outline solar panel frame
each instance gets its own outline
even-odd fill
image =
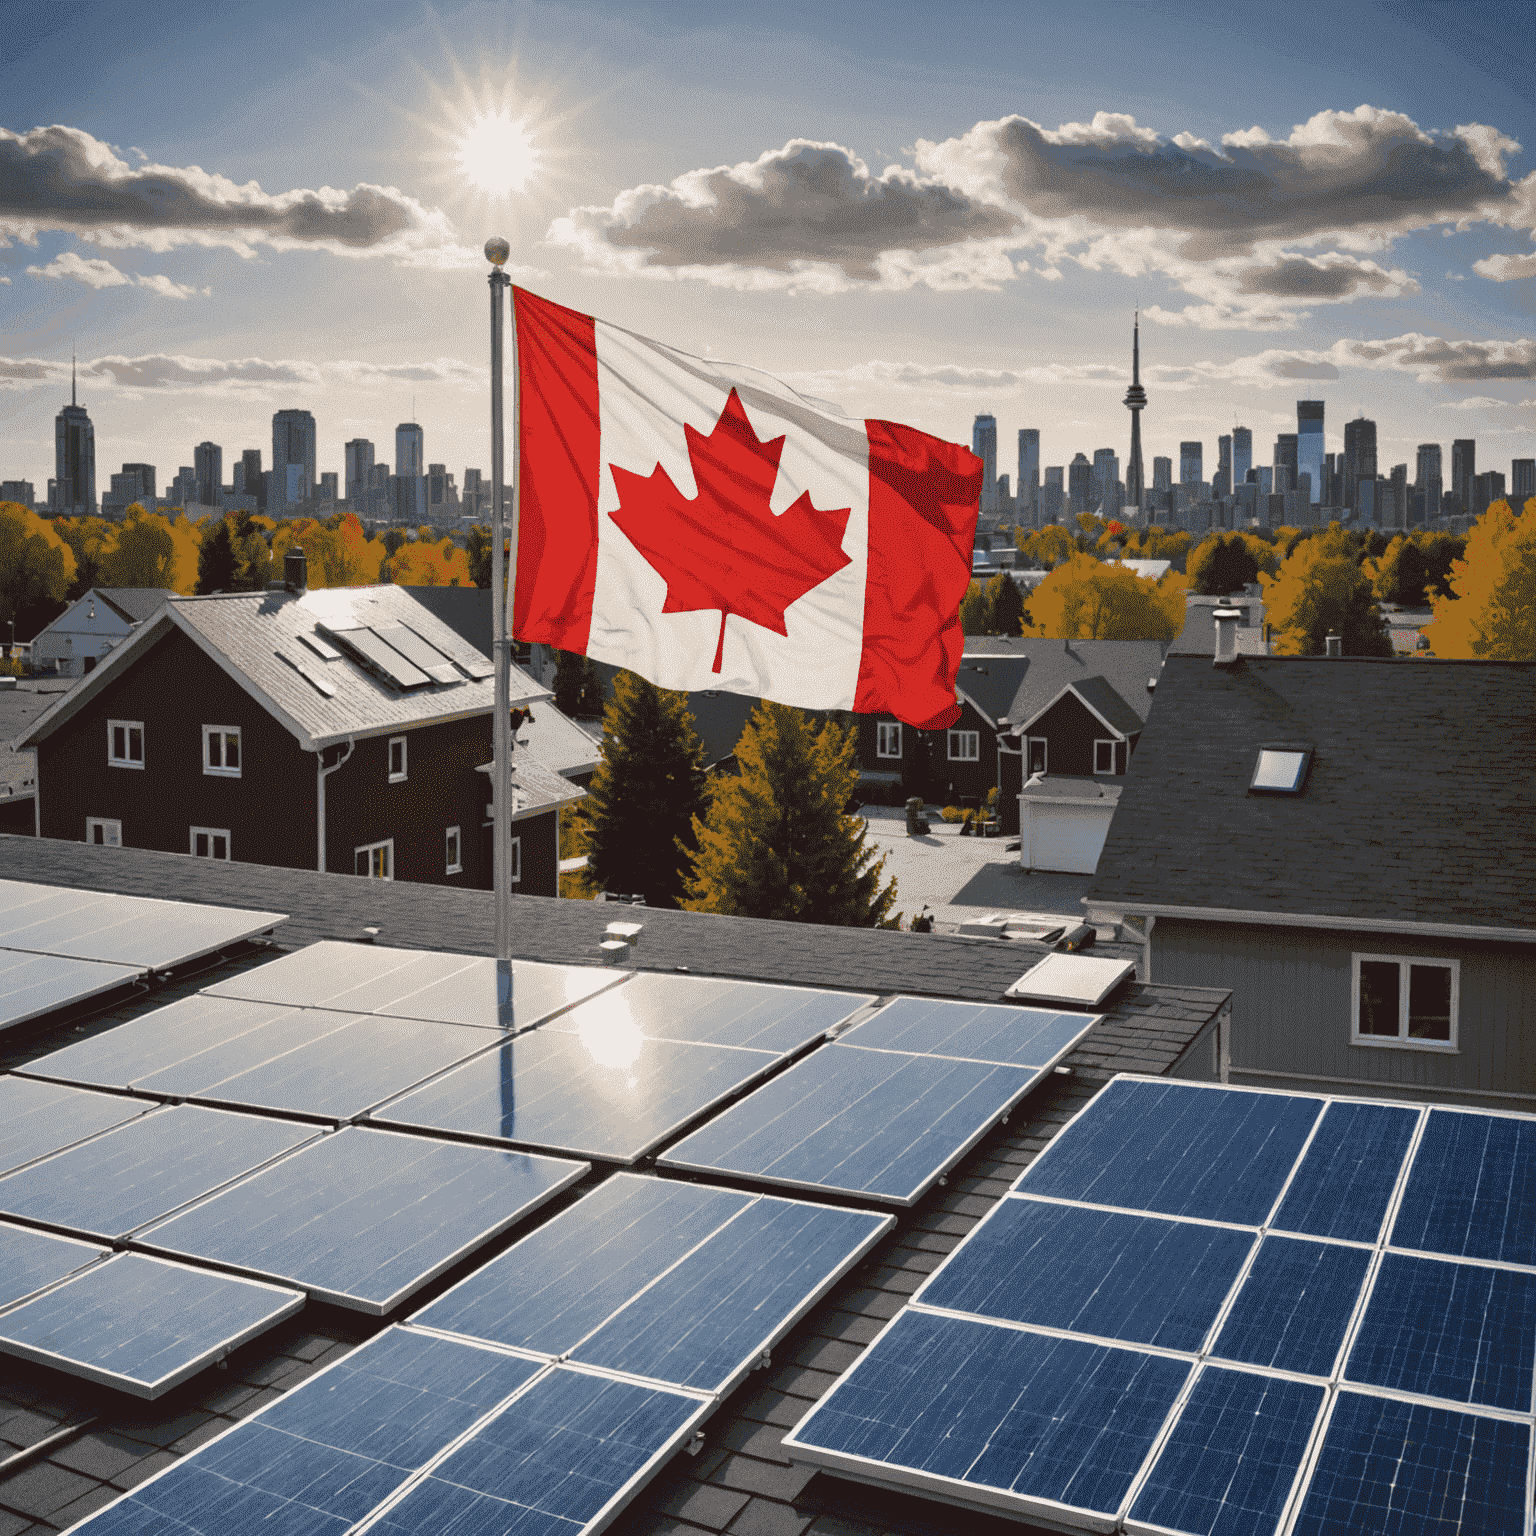
[[[367,626],[358,626],[345,629],[326,625],[323,632],[361,660],[370,671],[383,674],[386,679],[402,690],[409,690],[429,684],[431,680],[428,675],[391,646]]]
[[[0,1031],[131,985],[145,974],[147,967],[50,956],[32,951],[0,950]]]
[[[38,1082],[12,1074],[0,1076],[0,1176],[7,1176],[122,1125],[155,1108],[153,1104],[64,1084]],[[73,1120],[62,1132],[58,1129],[57,1119],[62,1115]]]
[[[1046,1070],[1054,1068],[1104,1016],[1003,1004],[985,1004],[898,996],[862,1021],[838,1035],[838,1044],[865,1049],[879,1049]],[[1009,1052],[995,1047],[996,1041],[1007,1033],[1010,1025],[1030,1034]],[[952,1021],[953,1029],[942,1039],[936,1039],[944,1020]],[[975,1040],[977,1034],[990,1035],[991,1039]]]
[[[110,1257],[113,1250],[104,1244],[66,1237],[0,1220],[0,1323],[11,1308]]]

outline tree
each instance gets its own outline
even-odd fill
[[[475,524],[470,527],[467,539],[466,553],[471,579],[474,585],[481,589],[489,589],[491,584],[491,530],[487,525]]]
[[[1335,522],[1322,535],[1299,543],[1275,576],[1262,575],[1267,622],[1271,625],[1276,655],[1324,655],[1328,633],[1340,634],[1345,655],[1391,656],[1393,652],[1366,571],[1356,562],[1352,538]]]
[[[1027,632],[1033,636],[1068,639],[1173,639],[1181,632],[1184,621],[1187,578],[1171,571],[1154,583],[1126,568],[1106,565],[1087,555],[1078,554],[1053,570],[1032,592],[1028,609],[1034,621]]]
[[[1445,531],[1436,531],[1420,535],[1418,541],[1426,561],[1426,602],[1435,595],[1452,596],[1451,575],[1455,563],[1466,556],[1467,539]]]
[[[1465,556],[1452,566],[1450,581],[1452,595],[1433,597],[1434,620],[1424,631],[1436,656],[1498,660],[1536,660],[1536,498],[1532,498],[1517,517],[1507,499],[1494,502],[1467,534]]]
[[[65,601],[72,602],[94,587],[102,585],[99,562],[103,551],[115,538],[111,525],[99,518],[59,518],[51,519],[50,527],[74,554],[75,574],[65,594]]]
[[[306,556],[308,585],[317,588],[368,585],[377,582],[384,550],[381,544],[369,540],[357,516],[350,512],[337,515],[324,523],[305,518],[286,521],[273,537],[272,555],[275,563],[292,548],[302,548]]]
[[[1240,532],[1214,534],[1201,542],[1190,555],[1187,565],[1191,593],[1224,596],[1238,591],[1258,579],[1261,572],[1278,570],[1280,560],[1272,547],[1264,541]]]
[[[1025,616],[1025,606],[1017,584],[1007,572],[1000,572],[986,584],[985,592],[988,608],[986,633],[1003,636],[1018,636],[1021,632],[1021,625]]]
[[[0,624],[6,625],[4,639],[9,640],[11,621],[15,621],[17,638],[26,639],[50,622],[61,609],[77,564],[72,550],[45,519],[17,502],[0,502]]]
[[[1426,585],[1429,575],[1429,563],[1418,540],[1399,535],[1395,537],[1379,561],[1366,561],[1363,567],[1372,580],[1374,594],[1378,600],[1414,608],[1421,607],[1426,601]]]
[[[631,672],[619,671],[605,716],[600,760],[579,815],[584,831],[588,884],[600,890],[643,894],[648,906],[678,907],[688,878],[695,841],[695,821],[707,805],[703,752],[683,693],[662,690]]]
[[[125,521],[118,531],[114,547],[103,551],[100,561],[101,585],[108,587],[123,587],[175,589],[179,560],[177,545],[169,520],[160,514],[146,512],[136,506],[129,508]]]
[[[1021,529],[1015,529],[1015,542],[1020,552],[1032,565],[1049,570],[1060,564],[1078,550],[1071,535],[1062,526],[1051,524],[1033,533],[1026,533]]]
[[[829,721],[818,726],[801,710],[763,700],[753,711],[737,749],[740,777],[719,779],[707,814],[693,822],[698,848],[685,906],[690,910],[869,928],[886,919],[896,896],[895,880],[880,885],[885,860],[865,845],[866,826],[844,810],[858,779],[854,734]]]
[[[592,717],[603,713],[603,702],[601,686],[595,666],[589,658],[579,653],[558,650],[553,703],[561,713],[573,717]]]
[[[419,538],[397,546],[397,552],[381,564],[378,580],[409,586],[472,586],[466,555],[447,538],[440,544]]]

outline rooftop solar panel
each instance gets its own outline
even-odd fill
[[[297,1147],[317,1133],[314,1127],[186,1105],[164,1106],[0,1180],[0,1213],[69,1231],[110,1240],[120,1238]]]
[[[303,1294],[136,1254],[120,1254],[0,1315],[0,1351],[142,1398],[155,1399],[229,1352],[295,1313],[305,1304]]]
[[[899,997],[839,1038],[842,1044],[1041,1068],[1053,1067],[1098,1021],[1098,1017],[994,1004],[978,1004]]]
[[[1370,1243],[1375,1243],[1420,1114],[1416,1109],[1378,1104],[1330,1102],[1305,1156],[1296,1171],[1274,1223],[1279,1228],[1316,1235]]]
[[[11,950],[0,950],[0,1031],[130,984],[143,974],[144,967],[113,964]]]
[[[395,650],[439,683],[456,683],[462,680],[462,675],[446,656],[401,623],[375,625],[375,632]]]
[[[779,1057],[766,1052],[645,1038],[636,1031],[616,1030],[610,1034],[567,1034],[538,1029],[505,1042],[370,1114],[377,1124],[432,1130],[622,1163],[636,1162],[722,1100],[751,1084],[774,1066]]]
[[[111,1250],[102,1246],[0,1222],[0,1309],[6,1308],[84,1268],[107,1257]]]
[[[321,1136],[289,1157],[140,1235],[134,1246],[175,1257],[210,1262],[238,1272],[301,1288],[316,1298],[375,1315],[387,1313],[436,1276],[577,1181],[589,1170],[586,1164],[350,1126]]]
[[[7,1173],[145,1113],[151,1106],[142,1102],[63,1085],[36,1082],[13,1076],[0,1076],[0,1173]]]
[[[833,1191],[898,1205],[910,1205],[1028,1092],[1043,1074],[1032,1069],[856,1048],[835,1042],[816,1051],[717,1116],[657,1159],[660,1166],[748,1179],[809,1191]]]
[[[431,680],[428,675],[385,641],[370,628],[364,626],[342,629],[331,626],[326,631],[329,636],[366,663],[369,669],[383,675],[385,679],[401,689],[408,689],[428,684]]]

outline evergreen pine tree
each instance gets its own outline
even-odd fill
[[[685,906],[692,910],[851,926],[873,926],[885,919],[896,897],[895,881],[879,884],[885,859],[864,846],[865,827],[844,809],[856,783],[855,734],[829,722],[818,727],[800,710],[763,700],[753,712],[736,751],[741,777],[717,780],[708,813],[693,824],[698,846]]]
[[[235,590],[237,561],[228,520],[221,517],[214,521],[210,531],[205,532],[199,551],[195,594],[202,595]]]
[[[649,907],[678,907],[691,863],[695,821],[708,804],[702,750],[684,694],[662,690],[634,674],[622,670],[615,677],[613,698],[605,713],[601,758],[580,813],[587,857],[587,883],[596,889],[643,895]]]
[[[1002,636],[1016,636],[1020,634],[1022,622],[1025,616],[1025,606],[1017,584],[1005,571],[988,581],[985,591],[990,604],[989,633]]]
[[[604,706],[601,687],[595,666],[589,658],[579,653],[558,650],[554,685],[554,705],[564,714],[571,717],[592,717],[602,714]]]

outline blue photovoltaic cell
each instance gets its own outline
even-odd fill
[[[918,1294],[924,1305],[1191,1352],[1199,1350],[1255,1240],[1250,1232],[1011,1198],[1000,1202]]]
[[[121,1254],[0,1317],[0,1350],[142,1397],[155,1398],[212,1362],[214,1358],[265,1331],[303,1307],[302,1294],[135,1254]]]
[[[1334,1102],[1330,1103],[1273,1223],[1278,1228],[1320,1236],[1375,1243],[1420,1112],[1413,1109],[1366,1103]]]
[[[660,1276],[683,1255],[751,1203],[752,1195],[621,1173],[609,1179],[413,1316],[412,1323],[554,1355],[566,1354],[635,1294]]]
[[[878,1476],[881,1464],[1113,1515],[1117,1511],[1192,1367],[1181,1360],[907,1310],[902,1313],[792,1433],[794,1443],[860,1460],[862,1471]]]
[[[1430,1111],[1389,1242],[1396,1247],[1536,1266],[1536,1121],[1436,1109]]]
[[[1097,1016],[993,1004],[978,1004],[900,997],[840,1038],[843,1044],[1040,1068],[1052,1066],[1097,1022]]]
[[[57,1084],[37,1082],[14,1076],[0,1077],[0,1172],[8,1171],[145,1113],[151,1106],[146,1103]]]
[[[200,1259],[301,1288],[322,1299],[376,1315],[387,1312],[436,1275],[579,1179],[589,1168],[584,1164],[352,1127],[322,1137],[253,1178],[142,1234],[141,1245],[178,1257]]]
[[[637,1030],[646,1037],[763,1050],[782,1056],[816,1039],[875,998],[869,995],[690,977],[639,974],[625,986],[581,1005],[547,1026],[559,1031],[605,1036]]]
[[[1254,1225],[1264,1223],[1291,1170],[1324,1103],[1317,1098],[1178,1085],[1166,1082],[1115,1080],[1106,1086],[1015,1183],[1016,1190],[1098,1204]]]
[[[1271,1536],[1278,1526],[1323,1401],[1323,1387],[1209,1366],[1203,1371],[1132,1508],[1130,1518],[1196,1536]]]
[[[164,1107],[0,1181],[0,1212],[106,1239],[124,1236],[313,1138],[316,1127],[192,1106]]]
[[[1536,1275],[1388,1253],[1382,1262],[1344,1373],[1349,1380],[1416,1394],[1531,1413],[1533,1365],[1536,1361]]]
[[[894,1222],[892,1217],[762,1196],[629,1304],[574,1351],[574,1361],[712,1392],[723,1392],[793,1320],[834,1283],[877,1236]]]
[[[410,1126],[514,1143],[631,1164],[719,1101],[766,1072],[777,1058],[763,1052],[645,1038],[634,1029],[600,1037],[538,1030],[523,1034],[379,1110],[371,1117],[380,1124]]]
[[[8,1305],[105,1257],[111,1250],[90,1244],[0,1222],[0,1306]]]
[[[94,1536],[143,1536],[152,1531],[184,1536],[248,1536],[265,1531],[290,1536],[341,1536],[463,1432],[531,1379],[540,1365],[459,1342],[390,1329],[225,1435],[176,1464],[75,1530]]]
[[[1369,1250],[1270,1235],[1265,1237],[1211,1352],[1224,1358],[1296,1373],[1331,1376],[1334,1363],[1371,1260]]]
[[[222,1009],[267,1010],[267,1016],[255,1029],[234,1029],[227,1038],[212,1037],[182,1059],[146,1072],[132,1080],[135,1091],[181,1098],[204,1093],[213,1086],[270,1063],[307,1044],[318,1041],[354,1022],[357,1016],[317,1009],[279,1008],[269,1004],[242,1003],[233,1000],[205,998],[206,1002]]]
[[[529,1389],[418,1484],[372,1528],[378,1532],[414,1536],[427,1532],[473,1532],[477,1536],[577,1535],[678,1444],[708,1405],[679,1394],[557,1368]]]
[[[811,1190],[831,1190],[902,1204],[912,1204],[979,1136],[1033,1086],[1039,1075],[1027,1069],[896,1053],[874,1052],[834,1044],[823,1047],[716,1117],[658,1159],[659,1165],[739,1176]]]
[[[1292,1536],[1360,1536],[1367,1531],[1413,1536],[1521,1536],[1525,1529],[1525,1504],[1530,1425],[1341,1391]]]
[[[0,949],[0,1030],[130,984],[143,974],[144,968],[20,951]]]

